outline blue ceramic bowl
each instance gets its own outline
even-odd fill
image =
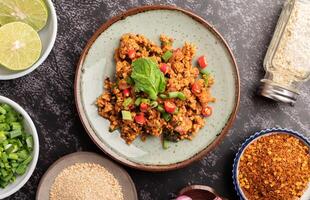
[[[235,190],[240,200],[245,200],[247,199],[244,194],[240,186],[237,178],[238,176],[238,169],[240,158],[246,148],[254,141],[263,136],[274,134],[278,133],[289,134],[299,139],[305,143],[306,145],[310,147],[310,139],[297,132],[289,129],[279,128],[272,128],[270,129],[266,129],[259,132],[257,132],[248,138],[242,145],[238,151],[234,160],[232,173],[233,175],[233,182]]]

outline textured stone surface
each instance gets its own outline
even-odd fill
[[[236,199],[232,185],[231,177],[232,161],[239,146],[249,135],[261,129],[278,126],[294,129],[310,136],[310,97],[310,82],[303,85],[297,105],[293,107],[269,101],[255,95],[256,88],[264,73],[262,63],[284,0],[205,0],[124,0],[120,1],[96,0],[54,0],[58,16],[59,24],[58,35],[54,49],[44,64],[31,74],[16,80],[0,82],[0,94],[8,97],[19,103],[33,118],[38,130],[40,139],[40,155],[37,167],[29,182],[18,192],[8,199],[34,199],[37,186],[42,175],[53,162],[62,156],[77,151],[91,151],[100,152],[87,136],[80,122],[74,105],[73,84],[76,65],[82,50],[87,41],[99,26],[113,16],[128,9],[139,5],[162,4],[176,5],[195,12],[211,23],[220,31],[231,47],[238,62],[241,79],[241,96],[240,109],[236,120],[228,135],[216,149],[200,161],[193,164],[186,168],[166,173],[149,173],[126,168],[134,180],[141,200],[160,200],[173,198],[182,187],[192,184],[204,184],[212,186],[221,194],[232,199]]]

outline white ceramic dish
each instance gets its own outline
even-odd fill
[[[31,134],[33,137],[34,144],[34,148],[32,154],[33,158],[31,162],[28,166],[28,168],[24,175],[20,176],[17,177],[15,182],[14,182],[10,184],[5,188],[4,189],[0,189],[0,199],[6,198],[7,197],[18,191],[27,182],[31,176],[36,166],[39,154],[39,144],[38,135],[34,124],[30,117],[24,109],[19,105],[13,101],[5,97],[1,96],[0,97],[0,103],[4,103],[8,104],[13,107],[16,111],[22,115],[24,119],[24,127],[27,133]]]
[[[12,71],[0,66],[0,80],[9,80],[19,78],[28,74],[35,70],[38,67],[45,61],[52,49],[54,45],[56,39],[57,31],[57,18],[55,9],[53,4],[51,0],[45,0],[46,5],[48,9],[49,15],[48,20],[46,25],[39,33],[42,43],[42,50],[41,55],[37,62],[32,66],[29,68],[25,70],[17,71]]]

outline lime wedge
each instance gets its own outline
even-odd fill
[[[0,24],[3,25],[11,22],[15,22],[18,21],[26,23],[33,27],[36,31],[40,30],[46,25],[48,17],[48,12],[45,4],[44,1],[40,0],[0,0]]]
[[[20,22],[13,22],[0,27],[0,64],[7,68],[11,70],[22,70],[26,69],[30,67],[37,61],[41,54],[42,46],[40,38],[38,34],[32,27],[27,24]]]

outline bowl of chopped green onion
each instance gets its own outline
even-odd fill
[[[25,110],[19,105],[6,97],[0,96],[0,200],[11,195],[17,191],[28,181],[34,170],[38,159],[39,151],[39,143],[37,131],[32,120]]]

